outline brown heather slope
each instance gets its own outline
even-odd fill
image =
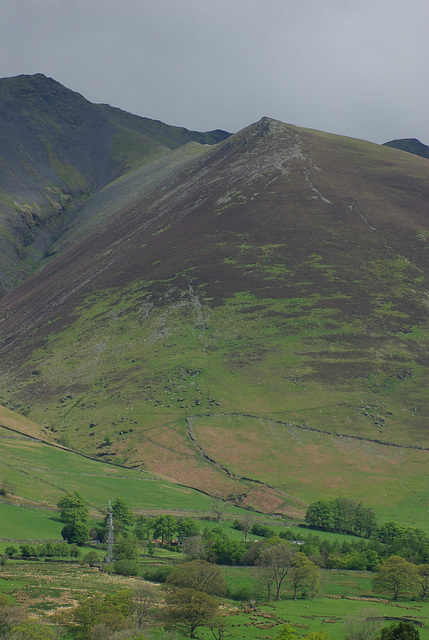
[[[400,457],[386,467],[398,480],[410,474],[410,465],[427,470],[427,405],[429,174],[427,161],[386,147],[290,126],[265,118],[205,152],[124,210],[0,301],[0,402],[34,419],[64,441],[93,456],[148,468],[181,483],[236,496],[236,500],[266,510],[296,514],[317,490],[319,467],[325,477],[341,473],[340,490],[369,497],[381,475],[373,460],[395,444],[415,457],[402,464]],[[271,452],[291,450],[305,431],[306,452],[294,470]],[[361,468],[347,474],[347,459],[356,459],[356,440],[341,439],[333,460],[330,452],[340,435],[361,438]],[[335,489],[325,482],[324,494]]]

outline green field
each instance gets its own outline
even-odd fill
[[[24,436],[14,436],[7,430],[0,427],[1,452],[0,457],[0,481],[7,480],[12,488],[12,493],[24,499],[24,503],[33,503],[39,505],[54,506],[65,492],[77,490],[84,495],[90,506],[95,509],[106,508],[109,501],[121,496],[135,509],[156,510],[177,510],[205,512],[210,510],[210,498],[202,493],[190,488],[178,486],[165,479],[147,473],[96,461],[66,450],[45,444]]]
[[[61,539],[61,530],[64,525],[58,518],[58,512],[54,511],[50,511],[0,503],[0,538],[23,540],[31,539],[36,540]]]

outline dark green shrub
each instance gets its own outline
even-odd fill
[[[251,529],[251,533],[255,535],[264,537],[269,538],[267,537],[272,537],[275,535],[273,531],[267,526],[260,523],[255,523],[252,527]]]
[[[254,589],[249,585],[243,585],[239,586],[230,588],[228,595],[229,598],[236,601],[241,601],[243,602],[251,600],[254,596]]]
[[[168,575],[172,572],[173,568],[172,566],[165,566],[161,567],[156,567],[145,570],[142,575],[144,579],[149,581],[154,582],[164,583]]]
[[[138,567],[137,563],[133,560],[129,559],[123,559],[117,560],[114,564],[114,573],[125,576],[138,576]]]

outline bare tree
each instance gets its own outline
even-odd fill
[[[247,541],[250,530],[254,522],[254,518],[253,514],[247,513],[246,513],[240,521],[241,529],[243,533],[244,537],[244,541]]]
[[[261,552],[258,562],[260,569],[260,576],[267,590],[268,599],[271,599],[273,593],[275,593],[275,599],[280,601],[280,594],[283,583],[293,563],[296,552],[287,542],[283,541],[266,546]]]
[[[155,605],[159,600],[158,594],[155,588],[147,582],[141,582],[134,592],[134,613],[136,620],[137,627],[142,628],[146,625],[150,617],[151,611]]]
[[[219,496],[215,496],[212,500],[211,505],[211,509],[214,514],[216,519],[218,523],[221,523],[224,514],[230,506],[228,502],[223,498]]]
[[[205,559],[207,552],[203,540],[201,536],[192,536],[185,539],[181,545],[182,551],[186,556],[188,560]]]
[[[383,623],[384,622],[376,619],[379,615],[377,611],[372,609],[369,609],[362,611],[357,615],[350,615],[345,619],[344,626],[345,636],[346,640],[374,640],[378,635]]]

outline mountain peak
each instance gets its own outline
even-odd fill
[[[405,139],[397,139],[384,143],[384,146],[388,146],[394,148],[405,151],[424,158],[429,159],[429,146],[424,144],[419,140],[415,138],[407,138]]]
[[[228,137],[230,133],[219,131],[200,133],[134,115],[108,105],[93,104],[81,95],[42,73],[0,79],[0,143],[2,167],[0,174],[0,190],[3,197],[0,202],[0,295],[13,288],[29,274],[72,221],[85,200],[125,173],[164,155],[192,141],[211,145]]]

